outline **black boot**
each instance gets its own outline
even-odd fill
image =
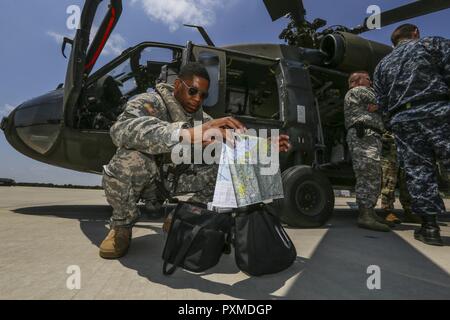
[[[436,215],[427,215],[422,216],[423,223],[421,227],[415,230],[414,234],[414,238],[425,243],[425,244],[439,246],[443,246],[443,242],[440,233],[440,229],[437,223]]]
[[[413,214],[411,210],[409,209],[404,209],[402,222],[420,224],[422,224],[422,220],[420,216],[416,214]]]
[[[376,214],[374,209],[373,208],[367,209],[369,208],[360,208],[359,210],[360,214],[359,214],[357,223],[358,227],[364,228],[376,231],[388,232],[390,230],[389,226],[383,223],[377,221],[377,218],[379,218]]]

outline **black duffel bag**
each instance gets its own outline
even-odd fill
[[[259,204],[236,210],[235,216],[233,244],[235,249],[235,261],[240,270],[250,275],[258,276],[266,274],[270,274],[279,272],[291,266],[295,260],[297,255],[295,247],[291,240],[281,225],[278,218],[274,213],[270,207],[264,204]]]
[[[231,230],[231,222],[232,218],[229,215],[211,211],[194,204],[184,202],[180,202],[174,210],[172,221],[165,244],[162,257],[164,261],[163,268],[163,274],[168,275],[173,274],[178,266],[187,270],[195,272],[201,272],[215,266],[219,261],[225,246],[225,241]],[[173,264],[170,268],[168,264]]]

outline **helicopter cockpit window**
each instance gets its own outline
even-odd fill
[[[39,153],[44,154],[49,151],[54,144],[57,138],[61,128],[60,123],[63,116],[61,107],[62,99],[61,91],[57,91],[46,94],[46,100],[37,103],[35,98],[33,102],[25,103],[18,107],[15,112],[14,121],[18,135],[24,144]]]
[[[209,94],[208,98],[204,102],[202,106],[207,108],[215,106],[219,100],[219,92],[220,64],[220,60],[218,56],[214,53],[209,51],[201,51],[198,56],[198,62],[202,64],[207,70],[210,78]]]
[[[145,68],[146,70],[147,79],[151,82],[156,83],[157,81],[161,81],[173,84],[177,76],[181,61],[181,57],[179,52],[173,50],[168,48],[154,47],[147,47],[141,51],[139,60],[139,64]],[[148,90],[154,89],[151,85]]]
[[[166,48],[152,47],[148,47],[144,49],[141,52],[139,63],[142,65],[146,65],[148,61],[150,61],[162,63],[166,64],[168,63],[172,63],[174,59],[173,54],[173,50]]]
[[[88,79],[86,88],[83,93],[83,98],[77,111],[75,122],[75,127],[81,129],[108,130],[116,120],[118,115],[123,112],[127,102],[136,95],[141,93],[153,91],[156,84],[160,81],[166,81],[171,84],[169,77],[176,77],[178,73],[182,55],[182,49],[169,47],[161,47],[152,44],[150,45],[140,45],[125,53],[91,75]]]
[[[84,102],[78,112],[76,123],[76,127],[82,129],[108,130],[122,111],[125,103],[129,98],[137,94],[139,90],[136,81],[136,75],[131,66],[130,58],[127,59],[103,72],[101,76],[95,76],[96,80],[91,82],[88,86],[84,96],[85,96]]]
[[[131,68],[129,58],[108,73],[109,76],[113,77],[117,84],[123,96],[131,92],[136,89],[137,85]]]

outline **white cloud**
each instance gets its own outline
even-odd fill
[[[126,49],[126,41],[123,37],[123,36],[118,33],[114,33],[114,30],[113,32],[110,36],[102,52],[103,55],[118,55],[123,52],[122,51]],[[97,34],[98,28],[97,26],[93,26],[90,35],[90,42],[92,42],[94,36]]]
[[[14,110],[15,107],[9,104],[6,104],[2,107],[0,107],[0,119],[1,121],[1,117],[5,117],[9,115],[12,110]]]
[[[131,4],[140,3],[147,15],[154,21],[159,21],[165,24],[169,27],[170,31],[174,31],[184,24],[192,24],[204,26],[208,26],[214,24],[216,20],[216,10],[223,8],[228,5],[235,2],[235,0],[131,0]]]
[[[112,34],[108,40],[102,52],[102,54],[107,55],[119,55],[123,52],[122,51],[126,49],[126,40],[119,34]]]
[[[47,35],[48,35],[54,39],[58,44],[62,44],[63,40],[63,39],[65,36],[61,34],[51,31],[47,31]]]
[[[119,55],[126,47],[126,41],[123,36],[117,33],[113,33],[109,38],[101,54],[104,55]],[[55,42],[61,45],[65,36],[71,39],[74,37],[75,33],[69,34],[70,35],[65,35],[52,31],[47,31],[47,35],[53,38]],[[93,26],[90,36],[90,42],[97,32],[99,27]]]

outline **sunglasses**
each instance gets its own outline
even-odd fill
[[[202,99],[204,100],[208,98],[209,94],[208,92],[202,91],[196,87],[192,87],[187,85],[184,81],[180,79],[181,82],[185,85],[188,90],[188,94],[191,96],[195,96],[195,95],[199,94],[201,98]]]

